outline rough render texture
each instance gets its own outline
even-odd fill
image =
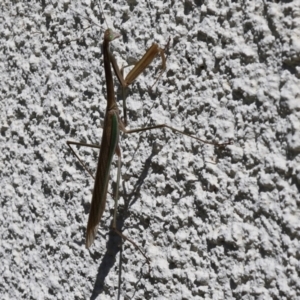
[[[120,142],[123,156],[118,217],[118,227],[139,245],[151,259],[151,274],[144,259],[129,242],[123,242],[109,231],[113,208],[112,196],[108,193],[107,206],[94,244],[89,251],[85,249],[85,232],[94,181],[72,155],[66,144],[67,140],[100,144],[106,101],[106,92],[101,44],[106,27],[95,1],[53,1],[6,1],[1,4],[0,41],[1,52],[0,75],[1,149],[0,153],[1,227],[0,267],[1,273],[0,293],[2,299],[116,299],[120,291],[120,299],[296,299],[300,297],[299,265],[300,249],[299,239],[300,133],[300,9],[299,1],[115,1],[102,3],[108,24],[122,35],[111,47],[120,65],[135,62],[154,41],[163,47],[171,37],[166,71],[151,90],[160,64],[160,58],[130,86],[128,97],[129,128],[133,128],[162,123],[166,123],[210,141],[233,140],[233,145],[223,148],[207,145],[167,130],[157,130],[140,134],[122,135]],[[98,151],[82,147],[77,152],[92,171],[96,170]],[[110,194],[115,186],[116,165],[114,160],[109,187]]]

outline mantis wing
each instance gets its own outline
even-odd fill
[[[86,235],[86,248],[89,248],[93,242],[97,232],[98,226],[104,211],[106,202],[108,183],[110,170],[112,159],[117,147],[119,138],[119,132],[118,115],[113,111],[107,113],[105,119],[100,153],[99,157],[93,193],[89,216]]]

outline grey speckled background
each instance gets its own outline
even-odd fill
[[[103,120],[106,104],[104,75],[101,44],[105,25],[94,1],[47,1],[5,1],[1,3],[0,42],[0,146],[1,244],[0,251],[0,299],[117,299],[119,285],[122,299],[300,299],[300,230],[299,213],[300,163],[300,1],[116,1],[102,3],[110,26],[123,35],[113,43],[112,49],[120,64],[133,63],[154,41],[164,46],[171,37],[167,69],[153,90],[149,89],[153,82],[160,63],[159,59],[129,88],[128,103],[130,128],[166,123],[211,141],[233,140],[234,144],[224,149],[206,145],[166,130],[121,136],[123,158],[118,227],[140,245],[151,259],[153,271],[149,274],[144,258],[126,241],[120,251],[121,239],[108,232],[112,216],[113,200],[109,194],[106,209],[94,244],[89,251],[85,249],[85,232],[94,180],[82,169],[65,144],[67,140],[100,144]],[[98,152],[83,148],[78,151],[83,159],[95,173]],[[109,190],[115,185],[116,170],[114,161]],[[101,26],[93,25],[83,16],[88,16]]]

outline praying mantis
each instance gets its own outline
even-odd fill
[[[160,55],[162,62],[162,73],[166,67],[165,49],[161,49],[158,45],[154,43],[128,74],[124,79],[123,72],[119,68],[114,57],[109,50],[109,44],[121,35],[111,29],[107,29],[104,34],[103,45],[103,55],[107,94],[107,105],[104,122],[101,146],[88,145],[71,141],[67,141],[68,146],[84,167],[83,163],[70,145],[76,145],[100,148],[100,153],[98,161],[91,204],[86,233],[86,248],[90,247],[94,241],[100,221],[102,217],[105,207],[111,166],[114,154],[118,156],[118,169],[117,174],[115,200],[112,229],[124,239],[130,242],[139,250],[149,263],[148,258],[136,243],[117,230],[116,222],[118,199],[118,192],[120,180],[121,166],[121,151],[119,143],[119,139],[120,131],[126,134],[156,129],[161,129],[166,128],[190,137],[200,142],[210,144],[217,146],[225,146],[232,142],[227,142],[219,144],[213,143],[188,134],[175,128],[165,124],[161,124],[142,128],[131,129],[131,130],[126,129],[127,119],[125,99],[123,100],[124,121],[122,121],[119,115],[119,110],[115,98],[113,77],[111,66],[112,66],[118,80],[123,89],[127,88],[151,63],[157,55]],[[92,177],[94,176],[88,171]]]

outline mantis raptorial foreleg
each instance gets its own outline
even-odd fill
[[[123,109],[124,121],[125,127],[127,124],[127,112],[125,96],[124,90],[131,84],[132,84],[135,79],[148,67],[157,55],[160,55],[162,62],[161,71],[157,78],[152,86],[153,87],[162,74],[166,68],[166,64],[165,49],[169,48],[170,38],[169,38],[168,42],[165,48],[161,49],[156,43],[153,43],[151,47],[148,49],[144,55],[135,65],[130,71],[124,79],[123,72],[124,67],[120,70],[118,66],[114,56],[110,53],[110,60],[114,70],[119,82],[122,87],[123,93]]]

